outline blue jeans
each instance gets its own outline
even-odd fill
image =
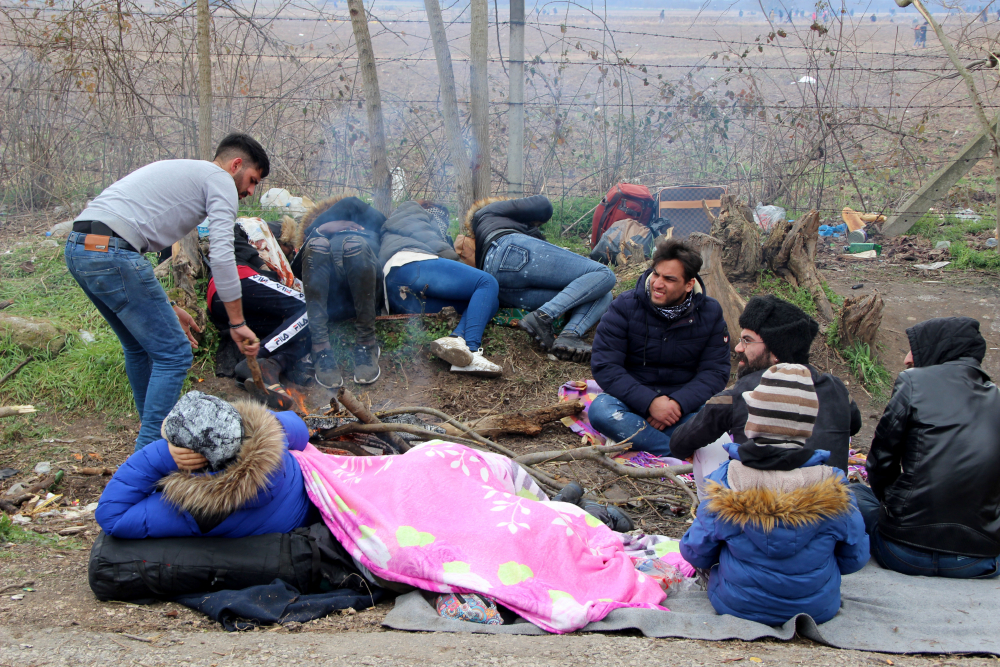
[[[89,251],[79,242],[85,235],[71,232],[65,247],[65,260],[69,271],[118,337],[124,350],[126,371],[141,424],[135,447],[136,451],[162,437],[160,433],[162,421],[178,400],[193,359],[191,346],[149,262],[139,253],[117,248],[116,239],[112,238],[107,252]]]
[[[869,486],[853,482],[849,487],[854,493],[865,524],[866,531],[870,536],[871,554],[882,567],[911,576],[932,576],[963,579],[978,578],[988,579],[1000,577],[1000,558],[979,558],[921,549],[883,538],[877,529],[877,525],[881,504]]]
[[[529,310],[540,310],[554,320],[566,312],[570,312],[570,318],[562,331],[582,336],[599,321],[613,300],[611,291],[616,281],[615,275],[608,267],[545,241],[522,234],[510,234],[499,238],[487,252],[483,262],[483,270],[496,278],[500,287],[499,298],[502,305]]]
[[[594,399],[588,410],[589,421],[598,432],[617,441],[621,441],[631,437],[631,442],[635,450],[646,451],[657,456],[671,456],[670,443],[671,436],[676,427],[693,417],[697,411],[685,415],[676,423],[661,431],[653,427],[642,417],[635,413],[623,402],[609,394],[603,393]]]
[[[488,274],[458,261],[439,258],[415,262],[391,269],[385,281],[389,305],[393,313],[435,313],[450,305],[463,315],[453,334],[462,337],[467,343],[470,350],[474,352],[480,348],[484,329],[499,308],[497,280]]]

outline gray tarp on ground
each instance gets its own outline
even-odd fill
[[[1000,580],[962,580],[904,576],[869,563],[862,571],[842,578],[842,610],[833,620],[819,626],[807,615],[800,615],[779,627],[772,627],[730,616],[716,615],[705,592],[681,592],[664,602],[671,612],[642,609],[615,609],[602,621],[589,624],[582,631],[612,631],[634,628],[651,637],[670,637],[711,640],[737,639],[746,640],[771,637],[789,640],[796,634],[838,648],[895,653],[990,653],[1000,655],[1000,637],[996,619],[1000,617]],[[543,635],[545,631],[527,622],[501,626],[491,626],[442,618],[419,591],[399,597],[383,624],[397,630]]]

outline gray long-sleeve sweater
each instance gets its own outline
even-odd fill
[[[135,248],[143,252],[159,251],[181,239],[207,218],[213,274],[217,291],[224,302],[234,301],[242,297],[235,260],[233,226],[238,210],[238,194],[232,175],[210,161],[177,159],[154,162],[135,171],[114,183],[98,195],[76,219],[102,222]]]

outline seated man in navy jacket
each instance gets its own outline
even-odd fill
[[[632,448],[663,456],[670,456],[670,438],[674,429],[698,411],[708,399],[725,387],[730,373],[729,333],[719,303],[704,293],[704,286],[698,274],[703,263],[698,251],[676,239],[660,239],[652,258],[652,267],[643,274],[634,288],[617,297],[599,323],[593,345],[592,370],[594,378],[605,392],[594,400],[589,409],[589,421],[599,432],[618,441],[631,437]]]

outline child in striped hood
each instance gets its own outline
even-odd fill
[[[745,430],[748,442],[728,445],[731,460],[709,476],[708,496],[699,507],[696,520],[681,540],[680,554],[698,569],[710,569],[708,593],[715,611],[770,625],[781,625],[799,613],[809,614],[818,624],[832,619],[840,608],[840,576],[860,570],[869,560],[869,544],[857,503],[841,470],[825,465],[830,452],[804,448],[820,408],[809,369],[799,364],[777,364],[766,371],[758,387],[743,394],[749,412]]]

